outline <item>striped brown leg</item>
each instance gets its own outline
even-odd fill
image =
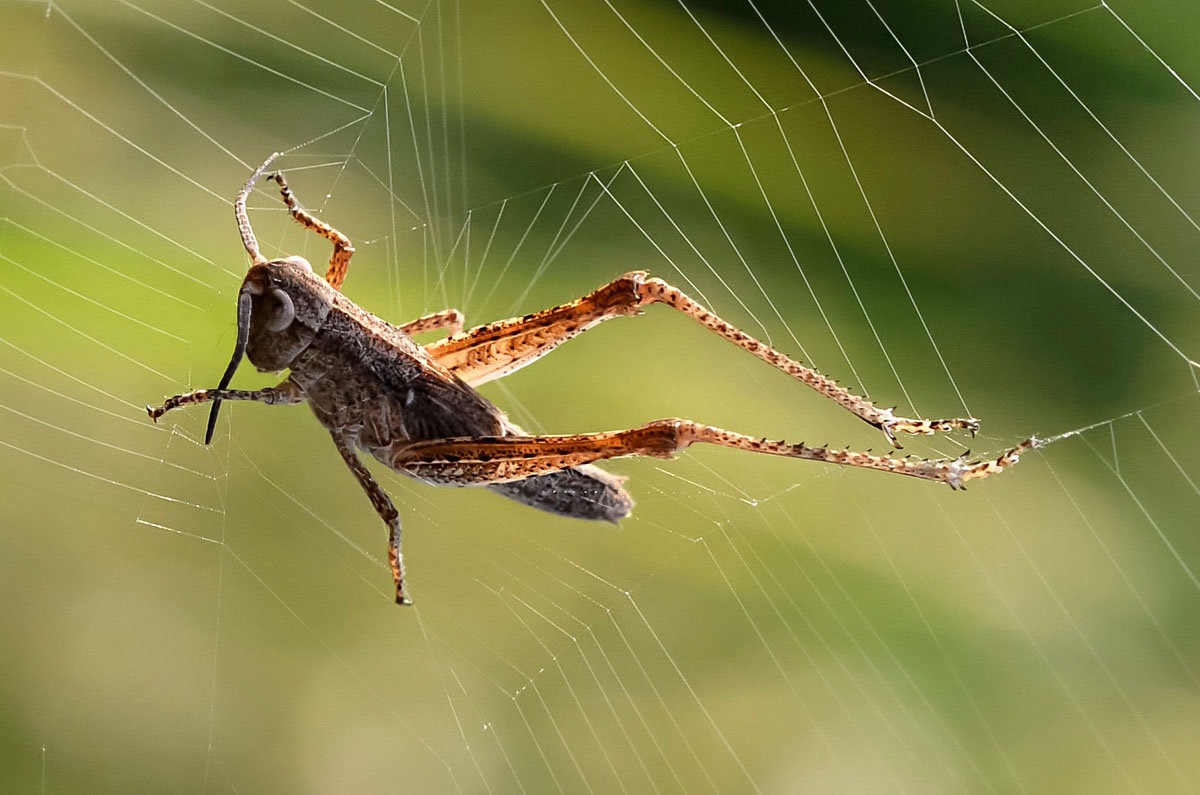
[[[170,397],[159,407],[147,407],[148,414],[155,421],[168,411],[188,405],[205,403],[214,400],[232,400],[255,401],[273,405],[302,403],[306,398],[300,387],[290,380],[285,380],[276,386],[253,391],[241,390],[198,390],[188,393]]]
[[[640,313],[637,288],[630,273],[582,298],[539,312],[496,322],[471,329],[466,332],[430,344],[424,347],[435,359],[471,385],[476,386],[507,375],[537,360],[561,344],[603,321],[620,316],[632,316]]]
[[[349,262],[355,251],[348,238],[328,224],[320,220],[299,206],[281,173],[276,173],[267,177],[278,182],[283,200],[293,218],[300,224],[330,241],[335,245],[325,278],[328,283],[336,289],[340,289],[345,279]]]
[[[389,529],[388,558],[394,581],[396,603],[402,605],[411,605],[411,600],[404,594],[404,569],[401,548],[401,527],[398,513],[391,500],[358,457],[354,449],[353,438],[333,430],[331,435],[339,453],[366,493],[375,509]]]
[[[966,481],[992,475],[1017,462],[1021,454],[1037,445],[1031,438],[992,461],[968,462],[963,459],[929,461],[883,457],[861,452],[834,450],[756,438],[686,420],[665,418],[630,430],[562,436],[514,436],[460,437],[418,442],[397,450],[391,462],[393,468],[434,484],[463,486],[509,482],[606,459],[634,455],[666,458],[698,441],[753,452],[890,472],[947,484],[954,488],[963,488]]]
[[[450,335],[461,334],[464,318],[463,314],[457,309],[448,309],[429,314],[408,322],[399,326],[399,329],[409,336],[436,330],[449,329]]]
[[[665,304],[687,315],[725,339],[793,377],[884,432],[890,442],[900,448],[894,433],[926,434],[962,428],[974,434],[980,425],[976,419],[913,419],[894,416],[892,409],[882,409],[842,387],[831,379],[763,343],[726,322],[667,282],[639,271],[628,273],[584,298],[537,313],[484,325],[425,347],[434,358],[473,386],[508,374],[527,365],[591,327],[611,318],[640,314],[641,308],[651,304]]]

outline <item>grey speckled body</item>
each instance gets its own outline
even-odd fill
[[[319,422],[329,430],[347,435],[359,447],[390,468],[399,448],[414,441],[458,437],[523,435],[496,406],[430,356],[402,330],[358,306],[298,262],[273,264],[272,275],[294,284],[279,284],[291,295],[325,299],[327,311],[321,311],[319,299],[310,307],[296,307],[297,320],[288,331],[295,338],[281,346],[278,334],[256,334],[253,313],[247,356],[261,370],[291,369],[289,379],[302,390]],[[621,484],[623,480],[590,464],[486,487],[525,505],[565,516],[616,523],[629,514],[634,503]],[[300,321],[306,314],[320,324],[314,328]],[[285,365],[280,359],[292,356]]]

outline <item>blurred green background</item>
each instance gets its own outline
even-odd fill
[[[1193,791],[1200,780],[1200,539],[1197,258],[1200,8],[1172,2],[700,2],[400,0],[234,2],[228,0],[0,2],[0,792],[560,792]],[[965,493],[885,475],[694,448],[672,462],[618,460],[638,507],[618,528],[542,515],[481,490],[435,490],[373,467],[401,509],[414,609],[391,605],[383,527],[307,408],[228,405],[211,448],[201,444],[206,411],[182,411],[153,426],[141,406],[216,381],[234,343],[233,301],[245,264],[230,205],[250,170],[276,149],[298,198],[351,237],[357,248],[345,293],[392,322],[454,305],[474,324],[571,300],[630,269],[647,269],[687,289],[732,322],[903,412],[982,418],[982,437],[908,441],[916,455],[995,454],[1030,435],[1063,437]],[[667,309],[605,325],[484,392],[528,430],[581,433],[679,415],[767,437],[884,449],[875,430]],[[290,223],[270,192],[255,194],[250,214],[265,252],[326,260],[327,245]],[[235,385],[271,384],[245,364]]]

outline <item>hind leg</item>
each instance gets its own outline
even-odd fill
[[[879,456],[864,452],[838,450],[757,438],[681,419],[664,419],[626,430],[564,436],[514,436],[460,437],[416,442],[397,450],[389,463],[392,468],[434,484],[462,486],[510,482],[602,460],[633,455],[668,459],[697,441],[752,452],[883,471],[947,484],[954,488],[962,488],[966,481],[998,473],[1017,462],[1020,455],[1038,444],[1031,438],[991,461],[969,463],[962,459],[930,461]]]
[[[562,343],[608,319],[639,314],[644,306],[661,303],[681,312],[733,344],[796,379],[882,431],[894,446],[900,447],[895,434],[899,432],[925,435],[962,428],[974,434],[980,425],[975,419],[916,419],[900,417],[839,385],[832,379],[752,337],[716,315],[667,282],[636,270],[627,274],[583,298],[541,312],[492,323],[428,345],[426,349],[438,362],[474,386],[505,376],[541,358]]]

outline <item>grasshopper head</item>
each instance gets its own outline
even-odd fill
[[[275,372],[288,368],[298,355],[306,349],[322,326],[331,309],[335,292],[325,281],[314,274],[311,265],[300,256],[254,264],[247,273],[240,292],[238,318],[240,339],[244,322],[247,341],[245,352],[257,370]],[[249,314],[244,318],[241,309],[243,301],[249,299]]]
[[[311,264],[302,257],[294,256],[268,261],[260,252],[245,210],[246,199],[254,184],[275,158],[275,153],[256,170],[239,194],[235,204],[235,212],[244,245],[253,262],[238,293],[237,316],[237,340],[233,354],[217,389],[226,389],[244,355],[248,355],[252,364],[261,371],[277,372],[286,368],[309,346],[329,314],[336,292],[331,286],[314,274]],[[213,400],[205,443],[211,441],[221,401]]]

